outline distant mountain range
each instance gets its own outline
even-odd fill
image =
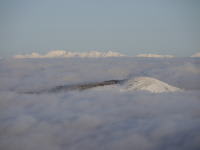
[[[126,56],[126,55],[116,52],[109,51],[107,52],[89,51],[91,52],[73,52],[60,50],[57,50],[49,52],[48,53],[43,55],[38,53],[27,54],[25,55],[15,55],[14,58],[62,58],[79,57],[98,57],[96,58],[101,57],[121,57]]]
[[[30,54],[21,55],[23,54],[13,56],[13,58],[21,59],[26,58],[69,58],[74,57],[87,58],[91,58],[108,57],[137,57],[154,58],[172,58],[176,57],[172,55],[168,55],[152,54],[139,54],[135,56],[128,56],[124,54],[117,52],[110,51],[106,52],[93,51],[85,52],[75,52],[60,50],[53,50],[55,51],[51,51],[45,54],[41,54],[34,52]],[[200,57],[200,53],[195,53],[197,54],[194,54],[190,57]]]

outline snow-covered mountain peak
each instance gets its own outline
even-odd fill
[[[170,92],[182,91],[182,90],[176,87],[170,85],[166,83],[161,81],[154,78],[148,77],[138,77],[131,79],[126,82],[125,85],[125,89],[129,91],[135,90],[140,91],[140,90],[144,91],[148,91],[153,93],[157,93]]]

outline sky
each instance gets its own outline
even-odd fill
[[[129,55],[134,55],[144,53],[171,54],[177,56],[190,56],[195,53],[200,52],[200,1],[196,0],[169,0],[167,1],[159,0],[83,0],[19,0],[0,0],[0,57],[12,56],[16,54],[24,54],[34,52],[45,53],[49,51],[58,49],[76,52],[82,52],[95,50],[100,51],[106,51],[110,50],[120,52]]]

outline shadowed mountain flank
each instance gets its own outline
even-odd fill
[[[109,81],[95,82],[82,84],[66,85],[62,85],[58,86],[48,89],[39,90],[35,90],[23,92],[20,93],[30,94],[34,94],[51,93],[55,93],[64,91],[68,92],[66,91],[71,91],[76,90],[81,91],[97,87],[107,86],[110,85],[114,85],[123,83],[126,80],[107,80]]]

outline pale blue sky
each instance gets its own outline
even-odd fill
[[[56,49],[61,49],[73,51],[89,51],[94,50],[105,51],[109,50],[116,51],[130,55],[135,55],[141,53],[149,53],[170,54],[180,56],[189,56],[194,53],[200,52],[200,0],[0,0],[0,56],[11,56],[17,54],[22,54],[34,52],[46,53],[48,51]]]

